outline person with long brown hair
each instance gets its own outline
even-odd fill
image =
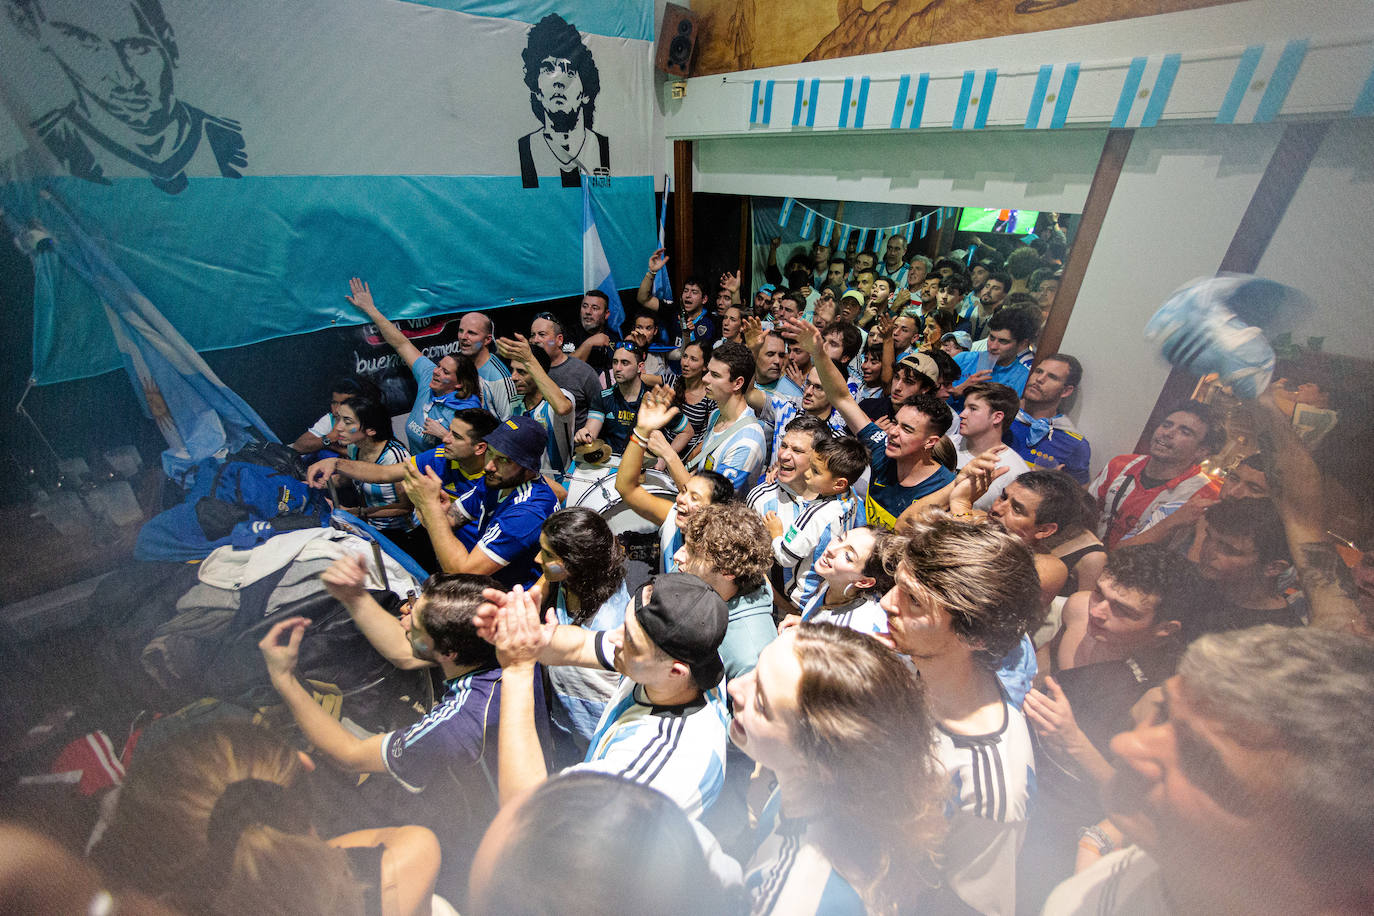
[[[439,844],[430,830],[414,826],[358,831],[325,841],[315,833],[305,775],[313,766],[309,759],[261,727],[244,720],[222,720],[138,751],[122,786],[111,824],[93,854],[106,876],[165,901],[187,915],[224,913],[413,916],[430,913],[440,860]]]
[[[734,715],[729,735],[734,744],[777,777],[777,787],[759,817],[760,842],[744,872],[754,914],[907,911],[935,890],[935,856],[944,828],[942,806],[947,784],[934,754],[934,726],[918,674],[895,653],[867,635],[825,623],[791,627],[764,650],[754,671],[729,683]]]

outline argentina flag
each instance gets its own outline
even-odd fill
[[[1048,128],[1057,129],[1064,127],[1078,80],[1080,63],[1075,62],[1040,66],[1024,126],[1028,129]]]
[[[1,79],[9,117],[0,115],[0,206],[18,224],[38,224],[66,243],[57,204],[196,351],[230,348],[367,320],[343,300],[348,277],[365,276],[391,319],[411,319],[577,295],[583,288],[583,188],[595,181],[595,223],[608,274],[634,277],[653,238],[653,2],[566,0],[555,7],[543,0],[242,0],[229,4],[182,0],[24,0],[0,18]],[[121,354],[111,335],[69,331],[107,326],[95,288],[63,264],[54,283],[58,294],[35,303],[34,375],[41,384],[91,376],[121,366]]]
[[[1157,125],[1165,110],[1181,61],[1181,56],[1175,53],[1134,58],[1128,68],[1111,123],[1112,128],[1151,127]]]
[[[1283,44],[1249,46],[1237,62],[1237,67],[1220,107],[1216,120],[1219,124],[1246,123],[1266,123],[1278,116],[1306,55],[1308,42],[1304,40],[1293,40]]]

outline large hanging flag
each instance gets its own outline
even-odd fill
[[[962,78],[952,124],[954,129],[985,129],[993,99],[997,80],[997,70],[993,68],[982,70],[965,70]]]
[[[654,297],[665,303],[673,303],[674,297],[666,262],[661,264],[655,275],[652,289]],[[666,216],[670,191],[670,181],[669,176],[665,174],[663,196],[661,205],[658,232],[658,250],[665,250],[666,226]]]
[[[0,206],[23,226],[34,221],[62,233],[46,190],[195,350],[229,348],[368,320],[343,300],[350,275],[367,278],[383,312],[395,321],[571,296],[582,290],[580,215],[583,181],[596,181],[596,222],[605,255],[616,276],[633,277],[653,232],[654,5],[646,0],[617,3],[467,0],[237,0],[232,4],[179,0],[63,4],[64,24],[94,47],[139,50],[135,81],[108,80],[76,42],[53,40],[52,3],[11,3],[0,21]],[[99,296],[63,261],[61,315],[35,314],[34,375],[41,384],[91,376],[120,367],[122,357],[107,326]]]
[[[1270,122],[1279,114],[1306,55],[1308,40],[1291,40],[1283,45],[1255,45],[1248,47],[1237,62],[1237,67],[1221,105],[1216,121],[1221,124]]]
[[[1079,62],[1040,66],[1024,126],[1028,129],[1046,128],[1053,129],[1062,128],[1066,122],[1079,75]]]
[[[592,182],[583,182],[582,233],[582,262],[583,266],[582,283],[584,290],[598,289],[607,296],[609,305],[607,323],[610,328],[617,329],[622,326],[625,316],[616,284],[598,233],[592,196]]]
[[[1111,124],[1112,128],[1155,127],[1164,113],[1181,61],[1181,54],[1174,53],[1134,58],[1128,68]]]

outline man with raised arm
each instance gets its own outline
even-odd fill
[[[372,321],[383,338],[412,372],[418,391],[406,424],[407,443],[412,454],[419,454],[437,446],[446,436],[449,422],[454,414],[454,408],[443,405],[442,400],[459,388],[455,362],[451,356],[444,356],[437,362],[423,355],[395,324],[386,318],[376,306],[368,283],[356,277],[349,280],[351,294],[345,298]]]
[[[609,773],[655,788],[676,801],[691,817],[698,817],[713,803],[724,782],[728,712],[722,690],[723,664],[718,650],[729,624],[726,604],[708,583],[689,573],[661,574],[637,593],[620,629],[596,632],[579,627],[539,622],[537,592],[486,593],[493,604],[482,608],[477,631],[494,644],[505,674],[498,745],[500,798],[506,804],[549,777],[535,721],[537,709],[533,674],[536,663],[613,670],[623,675],[619,688],[605,708],[583,762],[569,769]]]
[[[548,438],[540,470],[551,481],[561,487],[564,481],[564,472],[572,458],[575,415],[575,404],[572,393],[558,386],[549,374],[550,359],[545,348],[531,346],[525,338],[517,334],[514,340],[503,339],[498,346],[504,355],[513,362],[512,384],[515,390],[503,419],[521,415],[534,417],[545,428]]]
[[[573,395],[575,406],[575,441],[591,441],[599,434],[604,417],[601,396],[602,386],[596,372],[584,362],[564,352],[564,327],[561,319],[549,312],[541,312],[532,320],[529,344],[543,348],[550,358],[548,373],[556,384]],[[503,338],[498,343],[498,349],[511,347],[516,342]]]
[[[879,428],[856,403],[848,388],[847,381],[832,361],[823,357],[821,339],[814,326],[806,321],[792,321],[798,342],[812,355],[824,392],[830,403],[869,450],[872,462],[872,476],[865,498],[866,517],[869,523],[895,529],[899,515],[915,500],[940,490],[953,482],[955,475],[934,460],[931,453],[954,420],[949,407],[931,394],[917,395],[897,405],[896,418],[886,432]]]

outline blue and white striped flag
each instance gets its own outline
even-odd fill
[[[771,123],[772,103],[775,84],[775,80],[754,80],[750,119],[750,124],[767,126]]]
[[[885,252],[885,241],[889,230],[885,229],[877,229],[875,232],[873,249],[880,260]]]
[[[671,283],[666,263],[660,266],[655,275],[653,283],[653,296],[663,303],[672,303],[674,299]],[[664,250],[666,231],[666,214],[670,190],[670,177],[665,174],[663,198],[661,203],[658,236],[658,247]]]
[[[922,239],[926,238],[928,230],[928,222],[930,214],[928,214],[920,219],[920,236]]]
[[[916,226],[916,221],[912,221],[906,225],[904,235],[905,239],[908,244],[912,241]]]
[[[845,78],[838,126],[842,128],[863,128],[869,92],[870,77],[863,77],[859,80],[856,91],[855,81],[853,77]]]
[[[834,223],[832,219],[828,217],[824,219],[820,236],[820,241],[824,244],[831,244],[832,230]]]
[[[819,92],[820,80],[815,78],[809,81],[797,80],[792,120],[792,126],[798,126],[815,127],[816,107]]]
[[[624,322],[625,316],[616,285],[596,227],[591,190],[592,182],[585,180],[582,184],[583,194],[582,221],[582,283],[584,290],[598,289],[607,296],[609,306],[607,321],[608,328],[619,329]]]
[[[1307,39],[1291,40],[1283,45],[1253,45],[1247,48],[1240,58],[1216,119],[1218,124],[1247,123],[1266,123],[1272,121],[1280,112],[1307,52],[1308,43]]]
[[[795,202],[793,198],[788,197],[784,199],[780,213],[778,223],[780,227],[787,227]]]
[[[860,232],[857,248],[857,252],[862,252],[867,250],[867,244],[871,230],[868,228],[863,228]]]
[[[943,224],[945,212],[945,208],[939,208],[936,212],[936,229],[943,229]]]
[[[806,208],[800,234],[803,239],[810,239],[814,228],[816,214],[813,210]]]
[[[1080,63],[1072,62],[1051,65],[1047,64],[1040,67],[1024,126],[1028,129],[1048,128],[1058,129],[1064,126],[1071,104],[1079,73]]]
[[[997,71],[994,67],[983,70],[968,70],[964,71],[952,125],[954,129],[980,129],[985,128],[997,80]]]
[[[1153,127],[1158,123],[1165,110],[1180,64],[1181,55],[1175,53],[1134,58],[1129,66],[1115,112],[1110,126],[1115,128]]]
[[[918,129],[922,123],[925,101],[929,80],[929,73],[921,73],[913,82],[911,75],[903,75],[899,82],[897,96],[890,125],[891,129],[898,129],[904,126],[910,129]]]

